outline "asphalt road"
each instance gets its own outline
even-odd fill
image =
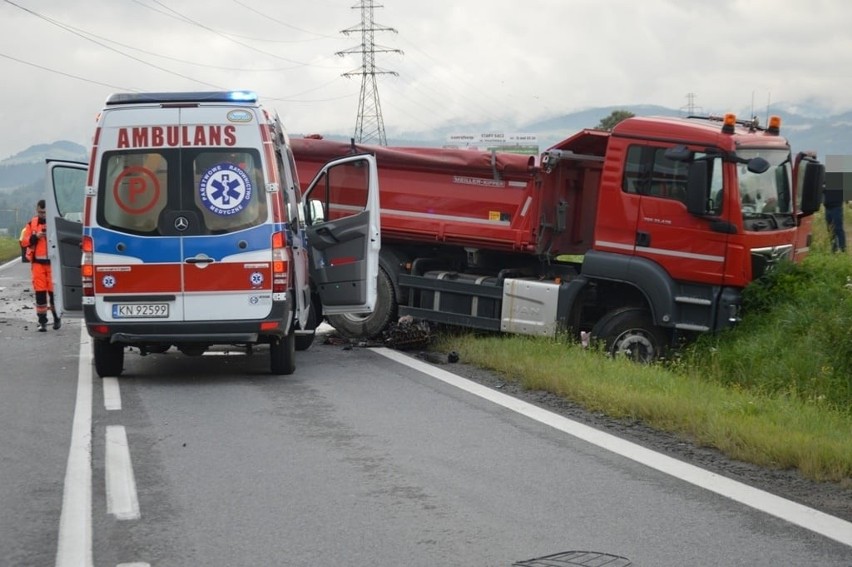
[[[192,358],[176,353],[144,357],[129,353],[121,379],[105,381],[92,376],[87,339],[78,320],[67,319],[61,330],[35,333],[23,265],[0,267],[0,428],[0,503],[0,565],[65,565],[68,558],[82,557],[82,565],[168,566],[317,565],[497,566],[571,550],[591,550],[629,558],[633,565],[659,566],[708,565],[852,565],[852,547],[819,530],[823,516],[793,506],[802,516],[793,522],[762,510],[762,495],[732,498],[702,486],[686,472],[680,477],[666,471],[667,457],[649,452],[647,465],[627,450],[568,432],[572,426],[553,416],[479,392],[476,388],[427,367],[399,363],[395,352],[320,343],[297,355],[297,372],[291,377],[270,377],[266,354],[220,353]]]

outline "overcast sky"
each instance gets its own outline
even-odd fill
[[[838,0],[375,0],[374,24],[397,31],[376,31],[373,38],[378,47],[401,52],[376,53],[376,67],[399,75],[379,75],[380,99],[387,136],[473,121],[489,121],[493,128],[513,131],[512,124],[599,106],[638,104],[687,107],[690,93],[698,110],[716,113],[777,103],[820,105],[827,112],[852,111],[852,1]],[[0,160],[36,144],[65,139],[89,145],[96,115],[112,92],[188,90],[251,89],[280,114],[289,133],[354,133],[361,80],[340,75],[361,69],[361,54],[338,56],[335,52],[360,49],[361,33],[345,35],[340,31],[361,26],[360,0],[0,0]]]

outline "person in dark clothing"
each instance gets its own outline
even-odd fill
[[[831,240],[832,252],[845,252],[846,248],[846,240],[844,226],[844,210],[843,192],[842,188],[828,188],[826,187],[824,191],[823,200],[825,211],[825,216]]]

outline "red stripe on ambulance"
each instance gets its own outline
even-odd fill
[[[184,282],[184,291],[189,292],[202,292],[263,290],[270,291],[272,284],[272,273],[271,263],[260,267],[247,268],[243,264],[231,263],[211,263],[202,268],[191,266],[185,267]]]
[[[119,266],[96,266],[94,276],[95,292],[99,294],[154,293],[179,293],[181,289],[181,264],[134,264]]]

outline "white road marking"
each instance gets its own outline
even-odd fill
[[[102,377],[103,386],[104,408],[109,411],[122,409],[121,398],[118,379],[115,377]]]
[[[120,520],[132,520],[137,519],[141,516],[138,502],[135,479],[130,456],[129,447],[124,426],[106,426],[105,457],[105,467],[107,512],[114,515]]]
[[[556,414],[415,359],[401,353],[385,348],[369,349],[385,357],[544,424],[610,451],[667,474],[779,518],[852,547],[852,523],[716,474],[656,452]]]
[[[71,436],[71,440],[64,484],[62,508],[60,519],[56,567],[91,567],[92,562],[91,443],[92,398],[91,348],[85,325],[81,325],[81,333],[78,370],[77,394]]]
[[[150,567],[150,564],[146,562],[134,562],[132,563],[122,563],[117,565],[116,567]]]

